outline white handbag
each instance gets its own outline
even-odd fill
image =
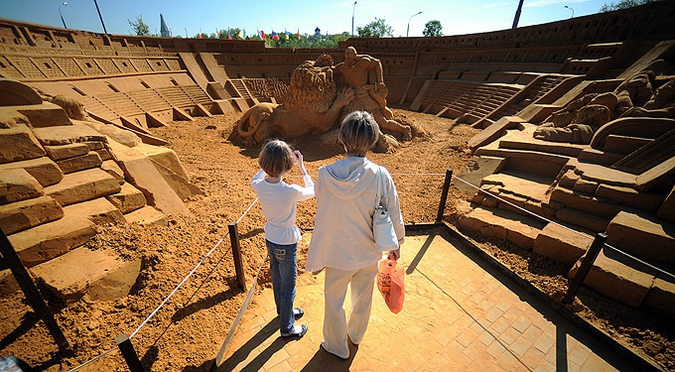
[[[377,175],[378,178],[377,183],[378,187],[377,190],[376,207],[373,216],[373,235],[379,251],[387,251],[399,249],[398,241],[388,209],[387,203],[388,197],[387,189],[385,185],[387,181],[386,176],[382,170],[378,168]]]

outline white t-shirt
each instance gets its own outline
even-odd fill
[[[301,238],[301,233],[299,229],[295,224],[297,207],[295,203],[314,197],[314,183],[309,175],[303,175],[304,187],[296,184],[288,184],[282,180],[276,183],[271,183],[266,180],[264,171],[260,170],[251,181],[251,186],[258,196],[262,209],[263,215],[267,220],[264,227],[265,235],[266,239],[277,244],[290,244],[297,243]]]

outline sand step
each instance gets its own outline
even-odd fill
[[[86,295],[92,300],[108,301],[120,297],[128,295],[136,281],[141,269],[141,260],[125,261],[113,252],[102,250],[91,250],[81,246],[59,257],[31,268],[30,272],[42,282],[54,295],[68,304],[74,303]]]
[[[8,238],[13,247],[26,267],[31,267],[64,254],[72,249],[80,246],[87,242],[90,238],[96,234],[93,222],[86,218],[72,216],[64,213],[64,217],[58,220],[42,224],[36,227],[13,234],[9,235]]]
[[[97,225],[105,225],[110,223],[123,224],[127,222],[120,210],[105,197],[100,197],[98,198],[79,203],[73,204],[63,207],[64,212],[68,215],[77,218],[86,218],[88,219]]]
[[[151,206],[145,206],[124,215],[125,218],[128,223],[136,223],[147,226],[148,225],[155,225],[168,226],[168,218],[165,214]]]
[[[32,198],[38,197],[43,195],[43,188],[36,179],[23,169],[14,169],[4,172],[0,172],[0,204],[5,204]]]
[[[108,173],[99,168],[94,168],[65,175],[62,181],[56,185],[50,186],[45,188],[45,194],[54,198],[63,206],[85,201],[119,192],[121,188],[117,180]]]
[[[121,185],[121,191],[107,196],[107,199],[118,209],[124,214],[126,214],[143,207],[147,204],[146,199],[142,192],[131,184],[126,182]]]
[[[56,183],[60,182],[63,177],[63,173],[56,163],[49,158],[45,156],[39,158],[28,160],[20,161],[4,164],[0,164],[0,173],[4,173],[16,169],[23,169],[36,179],[43,187],[56,184]]]
[[[4,163],[32,159],[41,157],[45,155],[45,151],[40,144],[30,128],[26,125],[22,124],[17,125],[9,128],[4,128],[0,127],[0,163]]]
[[[517,208],[519,207],[536,214],[551,218],[555,215],[555,209],[549,207],[548,201],[549,197],[548,191],[554,179],[546,176],[516,171],[507,170],[502,172],[488,175],[482,179],[480,187],[488,193],[513,204],[517,207],[490,197],[483,193],[477,194],[472,201],[492,207],[509,210],[525,215],[529,214]]]
[[[7,235],[12,234],[35,227],[48,222],[58,220],[64,216],[64,212],[59,204],[54,198],[47,196],[42,196],[36,198],[24,200],[4,205],[0,205],[0,226]]]
[[[476,231],[485,236],[508,240],[520,247],[531,251],[534,245],[535,240],[546,224],[540,220],[524,216],[520,214],[510,211],[482,207],[478,207],[459,218],[459,224],[474,231]]]

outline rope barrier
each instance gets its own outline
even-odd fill
[[[134,331],[129,337],[131,340],[140,330],[168,301],[180,288],[194,273],[216,249],[224,240],[228,235],[230,233],[226,233],[209,251],[188,274],[174,289],[153,311]],[[74,372],[85,366],[90,364],[102,357],[107,355],[118,349],[116,348],[111,348],[82,364],[69,370],[69,372]],[[239,218],[236,223],[239,223],[247,213],[248,213],[258,200],[258,198],[256,198]],[[215,269],[222,261],[225,256],[223,256],[214,266],[207,276],[208,279]],[[195,293],[201,288],[201,284]]]
[[[640,263],[665,275],[674,279],[675,279],[675,274],[673,274],[655,266],[642,260],[623,251],[608,244],[605,244],[605,246],[623,255]]]
[[[511,202],[482,189],[459,177],[453,175],[454,178],[472,187],[485,194],[511,206],[545,222],[554,224],[570,231],[591,239],[588,235],[556,222],[523,208]],[[675,279],[675,275],[657,267],[644,261],[621,250],[606,243],[605,246],[617,252],[646,266],[666,275],[667,276]]]

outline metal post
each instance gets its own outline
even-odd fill
[[[60,4],[58,10],[59,10],[59,14],[63,25],[63,27],[67,29],[67,26],[61,11],[61,6],[67,6],[68,3],[66,2],[64,2]]]
[[[101,21],[104,32],[106,35],[108,34],[102,17],[99,7],[96,0],[94,0],[95,5],[99,16],[100,20]]]
[[[62,353],[66,355],[71,355],[72,351],[68,342],[55,320],[52,313],[47,306],[25,267],[2,229],[0,227],[0,252],[6,261],[15,278],[25,295],[27,300],[35,312],[44,322],[59,348]]]
[[[144,370],[128,335],[126,334],[122,334],[114,338],[131,372],[144,372]]]
[[[406,37],[410,36],[409,35],[409,28],[410,22],[413,17],[422,13],[422,11],[419,12],[415,14],[410,17],[408,22],[407,27]]]
[[[436,222],[440,222],[442,220],[445,207],[447,200],[447,196],[449,191],[449,187],[451,182],[453,170],[447,168],[445,178],[438,210],[438,213],[436,218]]]
[[[353,5],[352,23],[351,37],[353,38],[354,36],[354,23],[355,7],[357,3],[357,1],[355,1]]]
[[[230,222],[228,225],[228,229],[231,243],[233,256],[235,267],[237,282],[238,286],[243,290],[246,288],[244,271],[243,266],[238,231],[236,222]]]
[[[516,13],[514,19],[512,27],[512,29],[516,29],[518,24],[522,9],[523,3],[524,0],[519,0],[519,2]]]
[[[576,274],[570,284],[567,292],[561,301],[566,304],[572,302],[585,278],[589,272],[599,253],[607,239],[607,235],[602,233],[597,233],[596,237],[583,260]]]

